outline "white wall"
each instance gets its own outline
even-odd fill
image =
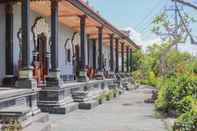
[[[59,48],[58,52],[59,58],[59,66],[61,71],[61,75],[68,75],[73,74],[73,68],[71,63],[66,63],[65,60],[66,60],[65,51],[64,45],[67,38],[69,38],[71,39],[74,32],[70,29],[60,24],[59,29]],[[0,82],[5,76],[5,20],[4,5],[0,5],[0,46]],[[21,27],[21,9],[19,5],[17,4],[13,6],[14,11],[14,27],[13,31],[14,49],[14,62],[15,74],[16,74],[18,69],[19,51],[19,42],[17,38],[17,33]],[[30,16],[31,14],[30,21],[31,26],[33,25],[35,18],[36,18],[41,15],[31,11]],[[31,43],[31,52],[30,50],[31,58],[31,62],[32,60],[33,43],[33,39],[32,34],[31,32],[31,39],[30,37]],[[49,25],[49,31],[50,29],[50,18],[46,18],[46,20]],[[87,59],[87,56],[86,57]]]
[[[73,73],[73,67],[72,63],[70,63],[66,62],[65,49],[64,47],[65,43],[68,38],[72,39],[72,36],[74,32],[68,28],[67,28],[64,26],[60,25],[59,30],[59,48],[58,52],[59,58],[59,67],[61,71],[61,75],[72,75]]]
[[[106,71],[110,71],[110,63],[109,65],[110,59],[110,47],[107,47],[105,43],[103,46],[104,46],[103,51],[104,55],[104,59],[106,59],[106,64],[105,69]]]

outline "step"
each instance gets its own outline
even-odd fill
[[[82,102],[84,103],[79,103],[79,109],[83,109],[87,110],[92,109],[99,105],[99,101],[97,100],[90,100],[92,101]]]
[[[58,107],[54,107],[44,106],[40,107],[42,112],[47,112],[53,114],[65,114],[69,113],[78,109],[78,103],[77,102],[73,102],[71,103],[64,105],[66,106]]]
[[[21,106],[13,106],[5,108],[4,108],[0,110],[0,115],[1,119],[7,118],[11,118],[18,119],[20,121],[24,121],[33,115],[32,114],[30,107],[29,109],[29,107]]]

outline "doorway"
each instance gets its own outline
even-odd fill
[[[47,77],[48,73],[48,64],[47,49],[47,38],[43,33],[39,35],[38,34],[37,43],[37,51],[36,60],[34,62],[34,78],[37,80],[38,84],[38,85],[42,85],[45,84],[45,78]]]

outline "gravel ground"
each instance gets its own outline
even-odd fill
[[[78,110],[74,112],[70,113],[66,115],[50,115],[50,117],[52,125],[52,131],[166,131],[164,124],[160,119],[155,118],[155,116],[154,105],[150,104],[146,104],[145,105],[144,100],[151,97],[151,93],[152,89],[148,88],[141,87],[138,89],[133,91],[127,92],[123,95],[119,96],[119,97],[112,100],[91,110]]]

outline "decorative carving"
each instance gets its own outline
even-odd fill
[[[66,63],[68,63],[69,61],[69,63],[73,61],[70,59],[74,59],[72,58],[71,57],[75,56],[73,54],[73,49],[72,51],[73,47],[73,46],[70,39],[68,38],[65,43],[64,47],[65,49]],[[72,56],[71,55],[72,53]]]
[[[70,51],[70,56],[72,53],[72,60],[73,62],[72,61],[73,65],[75,60],[76,60],[76,55],[75,46],[80,44],[80,38],[79,33],[75,32],[74,32],[71,39],[68,38],[65,43],[64,48],[65,46],[65,53],[69,53],[68,52],[69,49]],[[65,54],[66,55],[66,59],[68,55],[66,54]],[[66,62],[67,64],[67,59]]]
[[[77,36],[77,32],[74,32],[71,40],[72,45],[73,57],[74,59],[75,55],[75,44],[74,46],[75,40],[74,42],[75,38],[76,34]]]
[[[17,76],[19,76],[19,72],[18,71],[20,70],[22,62],[22,28],[19,28],[18,33],[17,31],[17,36],[19,48],[19,57],[18,64],[16,68],[18,69],[16,69],[17,71]]]
[[[33,53],[33,59],[32,64],[34,67],[33,73],[33,77],[39,82],[37,83],[43,83],[44,79],[45,81],[45,76],[48,75],[48,70],[50,67],[50,50],[51,44],[50,35],[49,26],[45,19],[46,18],[41,17],[37,17],[34,22],[34,23],[31,28],[31,31],[33,35],[33,39],[34,49],[32,55]]]
[[[17,33],[17,38],[19,42],[19,60],[23,59],[22,58],[22,28],[19,28],[19,29]]]
[[[72,38],[71,42],[72,46],[73,58],[73,64],[76,59],[76,54],[75,47],[76,45],[80,45],[80,36],[78,32],[74,32]]]
[[[32,33],[33,35],[34,47],[34,51],[37,51],[37,45],[38,47],[37,42],[38,35],[43,34],[47,37],[47,43],[49,43],[50,33],[49,26],[45,19],[44,18],[40,16],[41,17],[38,17],[36,18],[34,23],[31,28]],[[47,50],[49,50],[49,44],[47,47]]]
[[[80,37],[79,33],[75,32],[74,31],[71,42],[73,46],[73,50],[74,52],[74,48],[76,45],[80,45]],[[75,56],[75,51],[74,54]]]
[[[77,53],[79,53],[79,49],[80,48],[75,48],[78,46],[79,47],[80,43],[80,36],[78,32],[74,32],[72,38],[71,42],[72,46],[72,52],[73,52],[72,56],[73,54],[72,58],[73,56],[72,62],[73,60],[72,64],[73,62],[73,71],[75,75],[75,80],[78,75],[79,77],[79,69],[80,71],[79,67],[80,69],[79,62],[80,64],[78,56],[79,57],[78,55],[77,57]]]

